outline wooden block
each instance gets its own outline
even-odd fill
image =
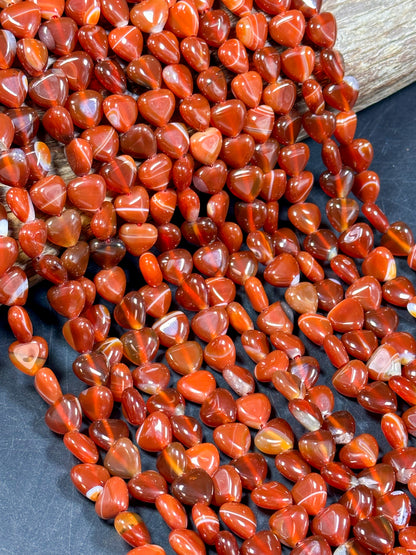
[[[324,0],[322,10],[333,12],[337,20],[338,34],[336,47],[344,57],[347,75],[353,75],[360,83],[360,95],[355,109],[360,110],[383,99],[416,80],[416,13],[414,0],[393,0],[386,2],[379,0]]]

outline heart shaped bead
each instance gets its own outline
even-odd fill
[[[96,501],[95,508],[96,512],[101,519],[110,519],[115,517],[122,511],[128,510],[129,498],[127,486],[124,480],[117,476],[115,476],[108,479],[105,483],[102,491],[99,495]]]
[[[193,530],[189,530],[181,527],[180,529],[174,529],[169,535],[169,544],[176,554],[187,553],[185,552],[193,553],[196,555],[203,555],[206,551],[205,546],[201,538]]]
[[[128,251],[135,256],[139,256],[149,250],[155,243],[157,239],[157,228],[151,224],[146,223],[139,225],[131,223],[121,225],[119,232],[119,236],[123,241]]]
[[[240,18],[235,27],[237,37],[243,44],[247,48],[254,51],[264,46],[267,36],[267,21],[265,15],[260,12],[255,13],[250,13]]]
[[[180,52],[178,39],[176,37],[173,33],[167,30],[164,30],[158,33],[152,33],[147,40],[147,46],[149,51],[161,62],[165,64],[178,64],[180,60]]]
[[[223,71],[219,68],[215,66],[211,66],[206,70],[201,72],[197,78],[197,85],[201,92],[209,102],[222,102],[226,100],[227,94],[227,83]]]
[[[215,512],[205,504],[201,502],[194,504],[192,511],[192,518],[198,533],[202,540],[209,545],[213,545],[219,532],[220,527],[219,520]]]
[[[141,472],[141,463],[139,451],[129,438],[120,438],[113,443],[109,450],[108,450],[104,460],[104,466],[111,474],[124,479],[129,479],[135,476]]]
[[[89,499],[95,502],[102,491],[105,483],[110,477],[109,473],[103,466],[89,463],[76,465],[71,469],[71,480],[78,491],[84,495]]]
[[[318,473],[311,473],[310,474],[302,478],[293,485],[292,492],[293,500],[297,505],[305,508],[309,515],[318,515],[325,505],[327,497],[327,488],[324,480]]]
[[[122,300],[126,286],[126,277],[122,268],[116,266],[112,268],[99,271],[94,278],[94,283],[97,289],[97,293],[110,302],[117,304]]]
[[[274,418],[267,423],[256,435],[254,439],[255,446],[263,453],[271,455],[277,455],[294,447],[294,434],[289,424],[281,418]]]
[[[121,302],[114,308],[114,317],[118,324],[127,329],[141,329],[145,322],[145,305],[141,294],[133,291],[124,296]]]
[[[188,36],[182,40],[180,44],[180,50],[185,60],[191,68],[199,73],[208,69],[210,64],[210,53],[209,48],[205,40],[195,36]]]
[[[84,25],[79,29],[78,36],[78,40],[83,50],[89,54],[94,61],[106,58],[108,53],[109,40],[108,39],[104,29],[97,25]]]
[[[59,58],[54,64],[54,69],[60,69],[67,78],[69,87],[71,90],[78,91],[87,89],[92,76],[93,66],[93,62],[90,56],[86,52],[78,51]]]
[[[309,112],[305,113],[302,118],[302,122],[305,130],[313,140],[319,143],[323,143],[334,133],[336,121],[332,112],[324,111],[320,114]]]
[[[293,504],[292,496],[288,488],[282,484],[276,481],[272,481],[270,482],[266,482],[253,489],[250,495],[253,502],[259,507],[276,511]]]
[[[245,395],[237,400],[237,417],[240,422],[255,429],[262,429],[270,419],[271,407],[268,397],[261,393],[250,393]]]
[[[211,110],[211,124],[217,128],[222,134],[231,137],[237,136],[242,130],[244,123],[246,112],[244,104],[239,100],[234,99],[221,103],[216,104]]]
[[[52,405],[50,406],[45,415],[45,422],[52,431],[63,436],[66,432],[77,431],[80,429],[82,422],[82,415],[80,403],[76,397],[70,394],[66,394],[59,399]]]
[[[33,203],[37,208],[48,215],[57,216],[61,215],[64,206],[66,201],[66,194],[67,192],[65,183],[61,177],[57,176],[47,176],[37,181],[30,189],[30,196]]]
[[[167,494],[168,488],[166,481],[159,473],[153,470],[149,470],[136,474],[128,483],[129,494],[136,499],[144,502],[153,503],[156,501],[157,497]]]
[[[269,31],[272,38],[277,43],[287,47],[293,48],[299,45],[303,37],[305,29],[305,19],[302,13],[297,10],[288,10],[273,17],[269,23]]]
[[[270,107],[278,114],[288,114],[293,107],[296,97],[296,88],[293,82],[287,79],[283,79],[279,81],[271,84],[264,88],[263,93],[263,102]]]
[[[144,33],[156,33],[162,31],[168,19],[169,12],[168,3],[164,0],[145,0],[139,4],[134,5],[134,6],[130,12],[130,21]]]
[[[303,435],[299,440],[299,450],[303,458],[312,466],[319,469],[333,460],[335,455],[335,443],[331,433],[329,431],[320,429],[320,430],[309,432]]]
[[[11,344],[8,352],[10,360],[17,369],[30,376],[34,376],[45,363],[48,355],[48,346],[45,340],[41,337],[33,336],[29,342],[22,342],[16,341]]]
[[[230,19],[227,13],[223,9],[212,10],[212,4],[208,2],[210,7],[202,5],[197,6],[199,12],[203,12],[200,17],[200,23],[199,34],[207,43],[210,47],[218,48],[227,40],[231,26]],[[203,0],[199,0],[202,4]]]
[[[225,41],[218,50],[218,56],[220,61],[226,68],[235,73],[246,73],[249,69],[249,65],[247,52],[243,44],[236,38]]]
[[[121,58],[129,62],[140,59],[143,47],[143,37],[141,32],[137,27],[129,25],[113,28],[108,35],[108,43],[113,51]],[[107,57],[102,51],[100,58],[103,59]],[[107,41],[107,36],[104,37]],[[87,50],[84,45],[83,48]],[[81,35],[81,29],[79,33]]]
[[[197,160],[202,164],[209,165],[213,164],[217,158],[220,152],[222,144],[222,135],[220,131],[214,127],[210,127],[204,131],[193,134],[190,139],[190,149],[193,156]]]
[[[358,97],[359,88],[358,83],[354,77],[346,77],[341,83],[329,84],[324,87],[323,92],[325,102],[330,106],[342,112],[349,112],[354,106]],[[349,133],[355,133],[354,118],[353,116],[353,121],[349,124],[351,127]]]
[[[127,222],[138,224],[145,224],[149,211],[149,196],[145,188],[141,186],[134,186],[129,189],[128,194],[120,195],[116,197],[114,204],[117,215]],[[128,181],[130,181],[129,177],[133,178],[133,174],[128,173],[127,176]],[[120,160],[122,167],[124,167],[123,161]],[[129,167],[126,167],[126,172],[129,172]],[[126,160],[127,164],[130,160]]]
[[[186,0],[181,0],[169,8],[169,14],[167,22],[167,26],[176,36],[181,38],[186,37],[192,37],[198,35],[199,23],[199,16],[195,5],[192,1]]]
[[[261,76],[256,71],[248,71],[235,76],[231,83],[231,89],[235,97],[241,100],[249,108],[255,108],[259,105],[262,95],[263,89]]]
[[[168,347],[177,344],[179,344],[187,340],[189,333],[189,321],[183,312],[179,311],[174,311],[167,314],[158,320],[153,324],[152,329],[156,331],[161,345]]]
[[[281,56],[282,70],[288,78],[296,82],[302,83],[309,78],[313,70],[315,62],[315,55],[313,50],[308,46],[298,46],[285,50]]]
[[[80,284],[76,281],[68,281],[64,283],[50,288],[47,294],[48,300],[52,307],[60,314],[67,318],[74,318],[78,316],[84,308],[85,300],[85,294]]]
[[[172,493],[183,505],[193,505],[196,503],[201,503],[210,504],[214,492],[214,488],[211,476],[204,469],[193,469],[185,472],[175,479],[172,484]]]
[[[11,187],[24,187],[29,177],[29,169],[26,156],[23,150],[17,148],[12,149],[4,149],[0,154],[0,182]]]
[[[140,448],[144,449],[145,451],[154,452],[162,451],[165,447],[171,443],[172,439],[172,429],[169,419],[164,412],[157,411],[148,415],[144,422],[137,431],[136,440]]]
[[[337,502],[328,506],[315,516],[311,524],[312,532],[318,536],[323,536],[331,546],[338,546],[345,543],[349,537],[350,527],[350,517],[346,508]],[[334,522],[337,525],[334,527]]]
[[[254,535],[257,525],[257,520],[252,510],[247,506],[241,503],[235,502],[228,502],[221,505],[219,513],[221,519],[230,530],[240,538],[247,539]]]
[[[70,95],[67,105],[70,116],[74,124],[83,129],[88,129],[97,126],[100,122],[102,118],[102,106],[103,98],[101,94],[93,90],[87,89],[85,90],[78,91]]]
[[[75,430],[74,431],[66,432],[63,439],[64,444],[71,453],[87,465],[94,465],[98,460],[99,456],[97,447],[89,437]],[[96,491],[97,495],[100,492]],[[39,371],[37,375],[39,376]]]
[[[329,48],[333,46],[336,40],[337,28],[335,18],[333,14],[328,12],[323,12],[313,16],[308,22],[308,25],[306,31],[308,36],[313,43],[324,48]]]
[[[230,424],[219,425],[214,431],[213,437],[216,444],[222,452],[231,458],[237,458],[248,453],[251,445],[251,438],[249,430],[245,424],[239,423],[228,423]]]
[[[309,525],[309,517],[304,507],[296,505],[288,506],[273,513],[269,520],[270,529],[275,533],[282,544],[287,546],[293,548],[306,537]]]
[[[114,526],[119,535],[128,543],[136,549],[140,549],[141,546],[146,546],[146,548],[150,547],[151,537],[149,532],[142,518],[137,513],[129,511],[122,511],[117,514],[114,520]],[[154,551],[157,555],[161,553],[158,546],[153,546],[157,549]]]
[[[74,50],[76,44],[78,28],[72,17],[60,17],[48,20],[39,27],[38,36],[41,41],[47,46],[48,50],[59,56],[64,56],[70,53]]]
[[[155,90],[161,88],[162,78],[162,68],[160,63],[153,55],[144,55],[130,62],[126,69],[127,76],[135,83],[146,88]]]
[[[106,190],[106,184],[104,178],[99,175],[91,174],[71,180],[68,184],[67,189],[68,197],[72,204],[82,211],[95,211],[100,208],[105,198]]]
[[[411,511],[410,499],[403,491],[394,491],[383,495],[376,500],[376,514],[388,518],[392,524],[394,529],[397,530],[404,529],[408,524],[410,519]]]
[[[39,7],[34,3],[29,1],[24,4],[11,4],[3,9],[0,15],[0,22],[3,28],[13,33],[16,37],[21,39],[26,38],[33,38],[37,32],[41,22],[41,13]]]
[[[63,247],[73,247],[78,241],[81,230],[81,221],[79,213],[73,209],[69,209],[64,211],[61,216],[56,216],[49,218],[46,222],[48,233],[48,240],[57,245]]]
[[[394,542],[394,530],[389,520],[383,516],[374,516],[360,521],[354,525],[353,530],[354,535],[362,546],[373,551],[381,553],[388,553],[393,548]]]
[[[121,338],[123,344],[124,354],[130,361],[139,366],[152,361],[156,355],[159,344],[158,334],[150,328],[145,327],[138,330],[127,331]]]
[[[19,305],[25,305],[27,298],[29,285],[27,277],[24,271],[19,266],[11,266],[0,278],[0,303],[8,306]]]
[[[357,436],[350,442],[342,447],[340,454],[340,460],[349,467],[353,469],[360,468],[364,468],[372,466],[376,463],[378,456],[379,450],[377,442],[370,434],[362,434]]]
[[[114,27],[124,27],[128,24],[129,20],[129,11],[127,2],[122,0],[118,0],[115,2],[109,2],[108,0],[104,0],[100,3],[101,9],[101,13],[104,18]]]

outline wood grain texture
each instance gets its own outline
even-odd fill
[[[343,54],[346,68],[346,75],[353,75],[360,83],[360,96],[355,108],[360,110],[390,95],[416,80],[416,11],[415,0],[390,0],[389,4],[383,0],[324,0],[322,11],[332,11],[337,19],[338,35],[335,47]],[[51,139],[48,144],[52,152],[52,163],[51,172],[59,175],[67,182],[75,176],[67,164],[62,144],[61,146]],[[32,283],[38,280],[29,267],[30,259],[21,253],[18,263],[27,269]],[[11,234],[16,237],[21,224],[13,215],[9,214]],[[59,250],[49,243],[43,252],[50,254],[57,254]],[[0,185],[0,202],[5,204],[6,187]],[[303,134],[298,138],[302,139],[307,135]]]
[[[344,56],[347,75],[352,75],[358,80],[361,90],[356,109],[360,110],[383,99],[416,80],[416,0],[391,0],[387,2],[380,0],[324,0],[322,10],[333,12],[337,20],[338,32],[336,47]]]

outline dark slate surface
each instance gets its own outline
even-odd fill
[[[46,407],[33,388],[32,379],[18,372],[9,361],[6,351],[12,338],[7,326],[6,308],[1,306],[0,313],[0,474],[0,552],[12,555],[110,555],[127,553],[129,547],[115,532],[111,523],[101,521],[95,513],[93,504],[79,494],[72,485],[69,476],[70,469],[77,461],[66,449],[59,438],[46,427],[43,418]],[[382,188],[378,203],[392,221],[403,220],[409,223],[416,233],[415,210],[416,199],[415,178],[415,111],[416,83],[360,114],[357,137],[366,137],[374,144],[375,157],[372,167],[381,177]],[[83,387],[70,370],[75,353],[65,344],[60,331],[63,321],[55,315],[46,302],[47,284],[40,284],[31,291],[31,300],[28,305],[37,335],[45,337],[50,347],[48,364],[58,375],[64,392],[79,393]],[[382,453],[387,449],[387,444],[380,435],[379,418],[364,412],[355,402],[336,395],[336,409],[349,409],[357,419],[357,431],[374,433],[379,439]],[[168,529],[158,514],[150,507],[132,503],[148,524],[154,541],[171,553],[168,543]],[[303,430],[288,414],[286,403],[274,389],[261,388],[269,393],[275,415],[288,418],[298,436]],[[320,351],[307,342],[308,352],[317,357],[321,364],[321,375],[318,383],[329,383],[333,370]],[[317,145],[311,145],[312,154],[309,167],[317,177],[323,168]],[[399,329],[415,332],[415,322],[405,310],[399,310],[401,321]],[[140,283],[132,261],[127,261],[130,288],[138,288]],[[317,185],[309,198],[323,209],[327,199]],[[239,362],[252,370],[253,364],[245,356],[238,341]],[[143,469],[154,468],[155,456],[142,455]],[[268,512],[258,512],[259,529],[267,528]],[[414,275],[408,271],[405,260],[400,260],[398,272],[406,274],[416,283]],[[271,301],[282,299],[283,291],[267,288]],[[199,407],[188,404],[187,413],[197,415]],[[271,458],[272,478],[279,478]],[[211,432],[206,429],[203,437],[210,442]],[[219,386],[225,385],[222,378],[215,373]],[[286,209],[282,206],[281,215],[284,222],[286,216]],[[173,375],[172,384],[178,378]]]

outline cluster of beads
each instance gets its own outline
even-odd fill
[[[9,237],[7,211],[0,206],[0,303],[10,306],[7,319],[17,340],[9,347],[9,357],[18,370],[34,377],[35,389],[49,406],[44,421],[80,462],[70,470],[74,486],[93,503],[101,519],[114,519],[115,530],[133,547],[129,555],[161,555],[165,550],[151,543],[150,531],[129,503],[153,503],[171,530],[168,542],[178,555],[203,555],[209,545],[220,555],[278,555],[284,545],[295,555],[366,554],[370,552],[398,555],[416,552],[416,527],[410,525],[411,498],[395,484],[407,484],[411,494],[416,495],[416,447],[408,446],[408,435],[416,435],[416,339],[398,330],[397,305],[416,315],[416,292],[410,280],[396,274],[395,256],[407,256],[409,266],[416,270],[416,248],[410,228],[403,222],[390,223],[376,202],[380,187],[378,175],[369,169],[374,151],[367,139],[355,138],[357,82],[344,74],[343,56],[335,49],[336,23],[332,14],[321,11],[321,0],[254,0],[225,0],[215,8],[211,0],[107,0],[0,0],[0,182],[5,186],[7,207],[21,223],[17,239]],[[61,332],[78,355],[73,364],[74,373],[87,387],[78,397],[62,391],[55,373],[46,366],[48,343],[34,334],[25,305],[29,290],[27,274],[17,263],[19,251],[31,260],[30,270],[52,283],[47,296],[51,307],[66,319]],[[355,420],[348,411],[335,411],[335,396],[328,386],[316,384],[321,371],[316,358],[306,355],[304,342],[293,332],[298,328],[310,342],[322,347],[334,369],[332,389],[381,417],[381,429],[391,448],[380,461],[377,441],[368,433],[355,434]],[[334,231],[321,226],[321,211],[307,200],[315,179],[307,168],[309,145],[296,141],[302,129],[321,146],[325,169],[318,182],[328,197],[325,214]],[[277,393],[288,402],[289,415],[307,431],[297,439],[289,422],[272,414],[271,396]],[[67,182],[52,170],[49,140],[60,143],[72,175]],[[257,531],[256,514],[242,499],[246,489],[254,506],[270,511],[269,530]],[[140,288],[126,292],[127,276],[120,264],[123,258],[135,261]],[[236,338],[254,364],[251,370],[236,364]],[[157,453],[156,468],[142,471],[140,451]],[[270,461],[293,487],[266,478]],[[286,208],[291,227],[279,227],[279,203]],[[237,297],[244,294],[257,314],[255,323]],[[186,403],[200,405],[199,420],[186,414]],[[327,504],[328,486],[341,492],[337,503]],[[64,250],[58,255],[44,254],[47,243]],[[213,429],[213,443],[204,442],[204,426]],[[120,403],[123,418],[112,418],[114,403]],[[218,387],[214,372],[219,373],[230,389]],[[255,390],[258,382],[269,386],[269,396]],[[399,416],[397,396],[410,406]],[[269,300],[268,289],[277,298],[282,287],[285,301]],[[113,319],[121,337],[109,336]],[[381,234],[380,246],[374,247],[374,229]],[[88,434],[79,431],[89,421]],[[362,261],[360,274],[354,259]],[[360,211],[368,223],[358,221]]]

